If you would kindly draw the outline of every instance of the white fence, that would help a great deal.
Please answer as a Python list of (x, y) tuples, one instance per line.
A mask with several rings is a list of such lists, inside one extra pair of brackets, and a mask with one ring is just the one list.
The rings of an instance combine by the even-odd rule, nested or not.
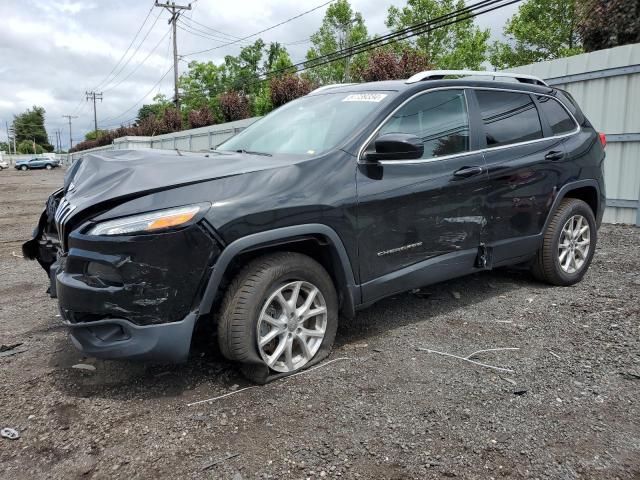
[(605, 133), (607, 137), (605, 168), (605, 177), (608, 208), (605, 213), (604, 221), (608, 223), (624, 223), (640, 225), (640, 44), (633, 44), (520, 67), (509, 71), (536, 75), (546, 80), (549, 84), (569, 91), (597, 130)]
[(172, 133), (154, 136), (128, 136), (119, 138), (109, 145), (71, 154), (71, 162), (75, 160), (87, 152), (92, 151), (119, 149), (136, 149), (141, 148), (174, 149), (186, 151), (205, 151), (215, 147), (253, 123), (261, 117), (255, 117), (247, 119)]

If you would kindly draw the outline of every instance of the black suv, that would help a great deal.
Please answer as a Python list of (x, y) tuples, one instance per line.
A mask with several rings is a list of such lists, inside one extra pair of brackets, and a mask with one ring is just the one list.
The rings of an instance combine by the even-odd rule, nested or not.
[[(274, 111), (210, 153), (139, 150), (88, 153), (68, 170), (63, 188), (51, 195), (32, 239), (22, 247), (26, 257), (38, 260), (50, 276), (50, 294), (58, 298), (62, 317), (77, 348), (94, 357), (178, 361), (187, 359), (196, 322), (216, 325), (222, 355), (243, 364), (243, 372), (259, 383), (298, 370), (326, 358), (334, 341), (339, 314), (347, 318), (384, 297), (443, 280), (507, 265), (528, 264), (536, 278), (558, 286), (580, 282), (592, 259), (605, 204), (603, 174), (604, 136), (598, 134), (569, 94), (530, 76), (487, 73), (430, 71), (407, 80), (323, 87)], [(465, 78), (449, 79), (451, 73)]]

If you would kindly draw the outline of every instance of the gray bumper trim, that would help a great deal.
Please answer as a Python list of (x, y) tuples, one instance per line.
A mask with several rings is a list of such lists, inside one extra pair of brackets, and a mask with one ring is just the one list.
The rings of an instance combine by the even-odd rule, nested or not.
[(169, 323), (140, 326), (125, 320), (116, 318), (84, 323), (74, 323), (63, 321), (64, 325), (70, 329), (70, 337), (75, 347), (87, 355), (99, 358), (147, 361), (162, 363), (178, 363), (186, 361), (188, 357), (193, 331), (198, 315), (192, 312), (181, 321)]

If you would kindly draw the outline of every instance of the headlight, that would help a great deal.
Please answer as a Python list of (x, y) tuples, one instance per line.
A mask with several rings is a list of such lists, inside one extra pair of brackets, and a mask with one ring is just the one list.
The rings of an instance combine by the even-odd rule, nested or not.
[(89, 230), (88, 235), (119, 235), (137, 233), (149, 233), (161, 230), (183, 226), (189, 222), (201, 211), (208, 207), (201, 205), (192, 205), (189, 206), (173, 208), (135, 215), (107, 221), (99, 223)]

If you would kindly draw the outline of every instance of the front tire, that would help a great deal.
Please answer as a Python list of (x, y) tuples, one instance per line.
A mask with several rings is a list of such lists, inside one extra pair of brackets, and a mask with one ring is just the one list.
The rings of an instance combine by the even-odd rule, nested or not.
[(221, 352), (227, 359), (244, 363), (243, 371), (251, 380), (263, 383), (268, 380), (272, 371), (278, 376), (291, 374), (319, 361), (328, 355), (335, 339), (338, 321), (338, 306), (337, 295), (331, 278), (320, 264), (306, 255), (290, 252), (281, 252), (256, 258), (238, 274), (229, 287), (225, 295), (218, 324), (218, 339)]
[(52, 165), (48, 164), (45, 166), (46, 170), (52, 170), (53, 166), (52, 168)]
[(29, 170), (28, 169), (28, 167), (24, 165), (20, 167), (20, 170), (25, 171)]
[(544, 234), (543, 245), (539, 250), (532, 266), (532, 274), (539, 280), (553, 285), (566, 286), (575, 284), (582, 280), (588, 269), (594, 255), (597, 239), (597, 230), (594, 214), (588, 204), (581, 200), (572, 198), (567, 198), (562, 200), (558, 208), (554, 213)]

